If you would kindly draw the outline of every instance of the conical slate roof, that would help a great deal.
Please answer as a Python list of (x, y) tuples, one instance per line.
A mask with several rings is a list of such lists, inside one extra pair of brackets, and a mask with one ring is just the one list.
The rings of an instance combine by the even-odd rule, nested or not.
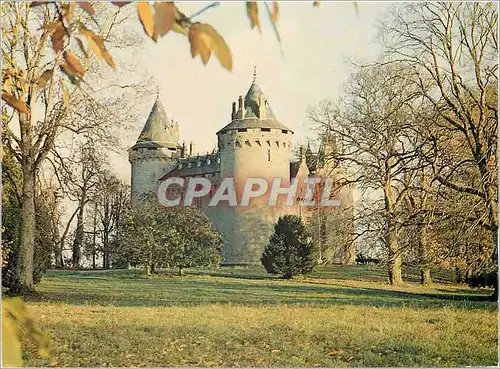
[[(247, 92), (244, 98), (244, 102), (245, 112), (244, 119), (237, 118), (220, 130), (218, 133), (230, 130), (233, 130), (245, 128), (271, 128), (284, 130), (292, 132), (289, 128), (277, 120), (265, 95), (258, 84), (254, 81)], [(259, 112), (259, 106), (262, 100), (266, 104), (265, 109), (265, 118), (261, 119)], [(236, 115), (241, 117), (241, 112), (240, 109)]]
[(172, 133), (168, 128), (171, 126), (171, 122), (167, 115), (158, 96), (139, 136), (136, 143), (132, 148), (151, 147), (176, 147), (177, 143), (175, 138)]
[[(258, 118), (259, 114), (259, 109), (260, 97), (263, 96), (265, 101), (267, 101), (267, 99), (260, 87), (256, 82), (253, 82), (244, 98), (245, 106), (246, 114), (245, 112), (245, 117), (252, 118)], [(269, 119), (276, 119), (276, 118), (269, 104), (266, 104), (266, 118)]]

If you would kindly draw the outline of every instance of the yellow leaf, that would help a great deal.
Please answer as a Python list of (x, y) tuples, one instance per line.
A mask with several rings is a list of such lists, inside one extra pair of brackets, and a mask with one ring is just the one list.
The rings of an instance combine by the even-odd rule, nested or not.
[(41, 5), (43, 5), (48, 4), (53, 2), (51, 1), (32, 1), (29, 6), (31, 9), (31, 7), (35, 7)]
[(95, 34), (91, 30), (87, 29), (82, 23), (79, 26), (79, 32), (86, 37), (88, 43), (91, 50), (98, 58), (98, 59), (106, 61), (109, 66), (114, 69), (115, 68), (115, 64), (111, 56), (107, 50), (105, 46), (103, 37)]
[(62, 24), (62, 23), (58, 22), (57, 23), (53, 25), (53, 32), (51, 37), (53, 50), (57, 53), (63, 49), (64, 41), (64, 40), (66, 33)]
[(23, 366), (22, 359), (21, 334), (38, 346), (40, 355), (47, 358), (53, 357), (52, 347), (49, 339), (37, 326), (34, 320), (20, 298), (5, 298), (2, 302), (2, 351), (3, 367)]
[(80, 38), (76, 37), (75, 38), (79, 47), (83, 54), (84, 54), (85, 58), (88, 58), (88, 54), (86, 50), (82, 40)]
[(207, 24), (202, 24), (197, 22), (192, 25), (189, 35), (189, 39), (191, 46), (191, 53), (193, 58), (199, 54), (204, 64), (206, 65), (213, 51), (221, 64), (224, 68), (230, 71), (232, 70), (232, 56), (230, 50), (222, 36), (211, 26)]
[(82, 77), (85, 73), (85, 71), (82, 66), (80, 62), (76, 56), (70, 52), (69, 51), (65, 51), (63, 55), (67, 63), (69, 68), (73, 75)]
[(199, 54), (205, 66), (206, 65), (211, 55), (212, 43), (211, 36), (204, 31), (204, 25), (197, 22), (192, 25), (189, 35), (189, 39), (191, 47), (191, 53), (193, 58)]
[(119, 7), (122, 7), (132, 2), (130, 1), (112, 1), (111, 3)]
[(83, 9), (90, 15), (94, 15), (95, 13), (95, 11), (91, 3), (86, 1), (77, 2), (79, 3), (77, 4)]
[(2, 367), (23, 367), (21, 342), (19, 336), (19, 331), (12, 316), (8, 313), (5, 301), (3, 301), (2, 306)]
[(175, 22), (175, 18), (176, 8), (173, 2), (157, 2), (155, 5), (155, 18), (154, 22), (155, 26), (154, 31), (155, 38), (159, 36), (163, 36), (172, 30)]
[(61, 80), (61, 85), (63, 96), (63, 101), (64, 105), (66, 108), (69, 107), (70, 101), (70, 95), (65, 84), (63, 80)]
[(2, 94), (2, 99), (9, 105), (15, 109), (22, 113), (28, 113), (29, 110), (27, 106), (24, 101), (18, 99), (9, 94), (5, 93)]
[(141, 2), (136, 2), (137, 8), (138, 16), (142, 24), (144, 30), (147, 35), (151, 38), (156, 41), (153, 36), (155, 28), (154, 17), (149, 2)]
[(215, 53), (216, 57), (224, 68), (232, 72), (232, 55), (230, 50), (228, 46), (222, 36), (210, 25), (206, 24), (204, 28), (205, 28), (205, 32), (209, 34), (211, 38), (211, 43), (212, 49)]
[(63, 17), (67, 19), (67, 20), (71, 20), (73, 15), (74, 10), (76, 6), (76, 3), (74, 2), (68, 2), (70, 3), (62, 4), (63, 12)]
[(48, 80), (52, 77), (53, 71), (52, 69), (46, 69), (38, 79), (37, 82), (37, 88), (39, 89), (43, 89)]
[(315, 7), (319, 7), (321, 5), (321, 1), (314, 1), (313, 6)]
[(260, 32), (260, 24), (259, 19), (257, 2), (254, 0), (248, 0), (246, 3), (247, 10), (247, 14), (250, 20), (251, 24), (251, 29), (253, 29), (256, 25)]
[(67, 63), (63, 63), (65, 64), (61, 64), (60, 67), (61, 71), (68, 77), (72, 84), (78, 84), (79, 82), (74, 73), (70, 68)]
[(276, 1), (274, 1), (273, 4), (273, 10), (271, 15), (271, 19), (273, 23), (276, 23), (278, 19), (279, 7), (279, 3)]

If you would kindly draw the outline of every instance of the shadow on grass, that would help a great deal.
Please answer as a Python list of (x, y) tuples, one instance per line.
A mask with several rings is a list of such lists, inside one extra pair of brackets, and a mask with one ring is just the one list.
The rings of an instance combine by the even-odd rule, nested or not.
[(447, 306), (466, 309), (495, 310), (497, 304), (488, 301), (488, 291), (472, 293), (453, 293), (436, 290), (436, 293), (397, 291), (375, 287), (371, 288), (361, 287), (357, 288), (345, 286), (321, 284), (317, 282), (270, 279), (264, 274), (249, 275), (243, 271), (218, 271), (196, 272), (185, 277), (171, 277), (165, 276), (146, 278), (140, 277), (140, 271), (117, 271), (116, 273), (76, 272), (61, 271), (49, 274), (40, 287), (37, 294), (29, 298), (30, 301), (60, 303), (79, 305), (148, 306), (195, 306), (215, 304), (226, 304), (244, 306), (300, 305), (323, 306), (360, 306), (434, 308)]

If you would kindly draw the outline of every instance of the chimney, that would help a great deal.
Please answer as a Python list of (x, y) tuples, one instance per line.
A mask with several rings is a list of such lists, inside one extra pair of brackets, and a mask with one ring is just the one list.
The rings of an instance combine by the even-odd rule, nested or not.
[(244, 119), (245, 117), (245, 104), (243, 96), (239, 96), (239, 101), (238, 99), (239, 105), (239, 110), (241, 113), (240, 119)]
[(193, 156), (195, 152), (194, 141), (190, 141), (189, 148), (189, 156)]
[(300, 145), (299, 152), (299, 161), (302, 162), (304, 161), (305, 156), (304, 149), (303, 145)]
[(266, 109), (267, 111), (266, 105), (266, 101), (263, 95), (262, 94), (259, 98), (259, 119), (266, 119)]
[(236, 117), (237, 110), (236, 109), (236, 102), (233, 102), (232, 105), (232, 107), (231, 120), (234, 120)]

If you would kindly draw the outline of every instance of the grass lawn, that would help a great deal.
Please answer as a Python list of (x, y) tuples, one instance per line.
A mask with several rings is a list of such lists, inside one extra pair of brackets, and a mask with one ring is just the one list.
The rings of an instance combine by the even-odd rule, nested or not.
[[(497, 365), (497, 304), (485, 299), (493, 291), (485, 289), (471, 289), (449, 283), (446, 275), (437, 275), (437, 283), (431, 287), (419, 287), (415, 273), (407, 275), (408, 285), (393, 288), (385, 283), (385, 270), (376, 266), (325, 267), (307, 278), (287, 281), (270, 278), (261, 268), (234, 267), (190, 272), (184, 277), (163, 275), (144, 279), (137, 270), (111, 271), (49, 272), (38, 287), (39, 295), (28, 302), (29, 308), (36, 317), (41, 328), (51, 335), (55, 344), (57, 366), (87, 367), (106, 366), (261, 366), (323, 366), (436, 366)], [(34, 350), (27, 349), (26, 360), (28, 366), (47, 365), (46, 361), (37, 358)]]

